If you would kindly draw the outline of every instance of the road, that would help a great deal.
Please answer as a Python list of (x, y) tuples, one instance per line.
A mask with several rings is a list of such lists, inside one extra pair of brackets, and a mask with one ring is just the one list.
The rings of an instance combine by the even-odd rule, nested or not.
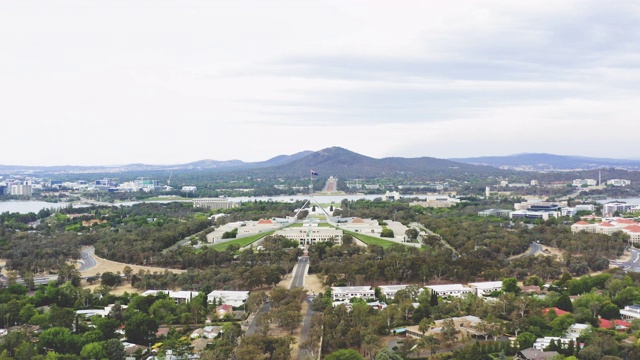
[(627, 271), (640, 272), (640, 250), (632, 247), (626, 248), (632, 255), (630, 260), (625, 262), (614, 260), (610, 261), (610, 265), (615, 265)]
[[(304, 287), (304, 281), (309, 265), (309, 256), (301, 256), (294, 270), (291, 283), (290, 284), (290, 289), (297, 287)], [(307, 296), (305, 300), (307, 304), (307, 312), (304, 314), (302, 322), (300, 345), (305, 342), (305, 341), (311, 325), (311, 320), (316, 313), (311, 308), (312, 296)], [(308, 355), (306, 351), (299, 349), (298, 359), (304, 359)]]
[(83, 272), (91, 269), (97, 265), (97, 262), (93, 256), (95, 251), (95, 247), (91, 246), (87, 248), (86, 248), (81, 251), (81, 260), (77, 261), (81, 264), (77, 271), (82, 272)]
[(304, 287), (304, 281), (305, 277), (308, 267), (309, 260), (308, 256), (300, 256), (298, 263), (294, 269), (294, 271), (292, 275), (292, 279), (290, 285), (290, 289), (293, 289), (295, 287)]
[(535, 255), (538, 253), (544, 252), (543, 251), (543, 249), (541, 245), (535, 242), (530, 243), (530, 247), (527, 253), (525, 253), (525, 256), (530, 256)]

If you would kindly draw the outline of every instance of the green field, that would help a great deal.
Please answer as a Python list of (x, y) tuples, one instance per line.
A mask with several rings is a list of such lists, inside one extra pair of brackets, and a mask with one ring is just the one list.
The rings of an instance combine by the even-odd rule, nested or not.
[[(318, 223), (318, 227), (333, 227), (330, 224), (323, 222), (322, 223)], [(301, 227), (304, 225), (301, 223), (295, 223), (293, 224), (286, 227)]]
[(383, 246), (381, 247), (386, 248), (392, 245), (398, 243), (391, 241), (382, 239), (366, 235), (359, 233), (344, 230), (342, 231), (346, 234), (350, 234), (354, 237), (368, 245), (373, 244)]
[(275, 230), (266, 232), (250, 236), (213, 245), (210, 247), (218, 251), (223, 251), (229, 246), (233, 244), (240, 245), (238, 246), (243, 247), (255, 242), (260, 239), (269, 235), (271, 235), (276, 231)]

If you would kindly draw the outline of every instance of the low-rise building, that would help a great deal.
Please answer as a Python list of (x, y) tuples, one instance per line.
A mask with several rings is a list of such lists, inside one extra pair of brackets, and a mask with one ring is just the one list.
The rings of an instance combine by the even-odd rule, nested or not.
[(239, 203), (233, 202), (226, 198), (199, 198), (197, 199), (193, 199), (193, 204), (194, 208), (218, 209), (228, 209), (233, 208), (238, 206)]
[[(399, 290), (403, 290), (407, 288), (407, 287), (411, 285), (380, 285), (382, 286), (378, 286), (382, 295), (384, 295), (387, 299), (391, 300), (394, 299), (395, 295)], [(423, 288), (418, 288), (418, 293), (421, 293), (423, 290)]]
[(174, 300), (176, 304), (189, 303), (193, 297), (198, 296), (199, 292), (195, 291), (182, 291), (160, 290), (148, 290), (141, 294), (141, 296), (156, 296), (160, 293), (167, 294), (168, 298)]
[(228, 304), (234, 307), (239, 307), (243, 305), (249, 297), (249, 291), (231, 291), (219, 290), (215, 290), (207, 295), (207, 302), (213, 304), (215, 300), (215, 304), (216, 303)]
[(367, 300), (375, 300), (375, 293), (374, 289), (370, 286), (348, 286), (346, 287), (331, 287), (332, 293), (332, 297), (333, 301), (348, 301), (352, 298), (361, 298)]
[(425, 287), (439, 296), (444, 297), (450, 296), (455, 297), (461, 297), (474, 292), (471, 288), (463, 286), (462, 284), (449, 284), (445, 285), (429, 285)]
[(489, 209), (478, 212), (478, 216), (487, 217), (491, 216), (508, 218), (510, 213), (511, 213), (511, 210), (499, 209)]
[(488, 282), (481, 282), (471, 283), (467, 284), (472, 288), (474, 294), (479, 297), (483, 297), (488, 295), (496, 291), (502, 290), (502, 281), (492, 281)]
[(628, 180), (622, 179), (610, 179), (612, 180), (607, 180), (606, 184), (612, 186), (627, 186), (631, 184), (632, 183)]
[(539, 350), (543, 350), (549, 346), (552, 340), (553, 341), (558, 345), (558, 341), (564, 347), (568, 346), (569, 342), (573, 342), (575, 346), (576, 339), (574, 338), (549, 337), (542, 337), (544, 338), (539, 338), (534, 342), (533, 347), (534, 348)]
[(207, 327), (197, 329), (192, 332), (190, 336), (190, 338), (194, 339), (197, 338), (202, 338), (213, 339), (223, 332), (222, 327), (218, 326), (205, 326)]
[(620, 310), (620, 314), (623, 320), (629, 320), (640, 319), (640, 304), (636, 304), (632, 305), (629, 305)]

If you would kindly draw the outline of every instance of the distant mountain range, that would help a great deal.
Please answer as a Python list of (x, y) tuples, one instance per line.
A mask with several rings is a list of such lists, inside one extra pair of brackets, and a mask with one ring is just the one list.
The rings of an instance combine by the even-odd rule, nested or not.
[(428, 175), (434, 179), (445, 179), (461, 175), (470, 176), (477, 175), (484, 176), (492, 174), (500, 175), (501, 171), (490, 167), (459, 163), (448, 160), (429, 157), (409, 158), (393, 157), (378, 159), (359, 154), (339, 147), (332, 147), (317, 151), (305, 151), (290, 155), (280, 155), (265, 161), (257, 162), (244, 162), (240, 160), (219, 161), (215, 160), (202, 160), (185, 164), (169, 165), (159, 165), (131, 164), (119, 166), (56, 166), (50, 167), (28, 166), (8, 166), (0, 165), (0, 172), (6, 173), (25, 172), (47, 174), (80, 173), (111, 173), (172, 171), (176, 172), (193, 171), (200, 171), (212, 173), (224, 172), (228, 174), (273, 177), (309, 177), (311, 169), (317, 171), (322, 177), (331, 175), (343, 178), (366, 178), (402, 175), (410, 180), (414, 176)]
[(467, 179), (476, 176), (507, 175), (508, 170), (528, 170), (533, 171), (590, 169), (608, 167), (613, 167), (636, 170), (640, 170), (640, 161), (634, 160), (604, 159), (546, 154), (520, 154), (511, 156), (446, 159), (427, 157), (412, 158), (392, 157), (378, 159), (359, 154), (340, 147), (331, 147), (318, 151), (304, 151), (290, 155), (281, 155), (261, 162), (246, 162), (239, 160), (220, 161), (216, 160), (202, 160), (184, 164), (163, 165), (132, 164), (117, 166), (12, 166), (0, 165), (0, 173), (7, 174), (13, 173), (58, 174), (154, 172), (189, 172), (226, 173), (232, 175), (262, 177), (307, 177), (313, 169), (322, 176), (332, 175), (343, 178), (402, 177), (411, 180), (427, 176), (433, 180), (463, 177)]
[(482, 165), (497, 167), (504, 169), (539, 171), (550, 170), (588, 170), (600, 168), (608, 168), (612, 167), (629, 170), (640, 170), (640, 160), (635, 160), (615, 159), (557, 155), (544, 153), (525, 153), (506, 156), (496, 156), (465, 158), (453, 158), (448, 160), (469, 164)]

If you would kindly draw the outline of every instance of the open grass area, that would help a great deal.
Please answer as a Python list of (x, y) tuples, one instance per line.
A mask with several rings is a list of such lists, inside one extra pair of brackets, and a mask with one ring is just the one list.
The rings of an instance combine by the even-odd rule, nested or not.
[[(321, 222), (323, 223), (318, 223), (318, 227), (332, 227), (331, 225), (325, 222)], [(304, 225), (301, 223), (295, 223), (293, 224), (286, 227), (301, 227)]]
[(240, 245), (238, 246), (242, 247), (246, 246), (262, 238), (272, 234), (276, 231), (274, 230), (258, 234), (229, 241), (222, 243), (217, 244), (210, 246), (214, 249), (218, 251), (224, 251), (228, 247), (233, 244)]
[(346, 234), (350, 234), (354, 237), (368, 245), (373, 244), (383, 246), (381, 247), (386, 248), (392, 245), (398, 243), (391, 241), (382, 239), (366, 235), (359, 233), (344, 230), (342, 231)]

